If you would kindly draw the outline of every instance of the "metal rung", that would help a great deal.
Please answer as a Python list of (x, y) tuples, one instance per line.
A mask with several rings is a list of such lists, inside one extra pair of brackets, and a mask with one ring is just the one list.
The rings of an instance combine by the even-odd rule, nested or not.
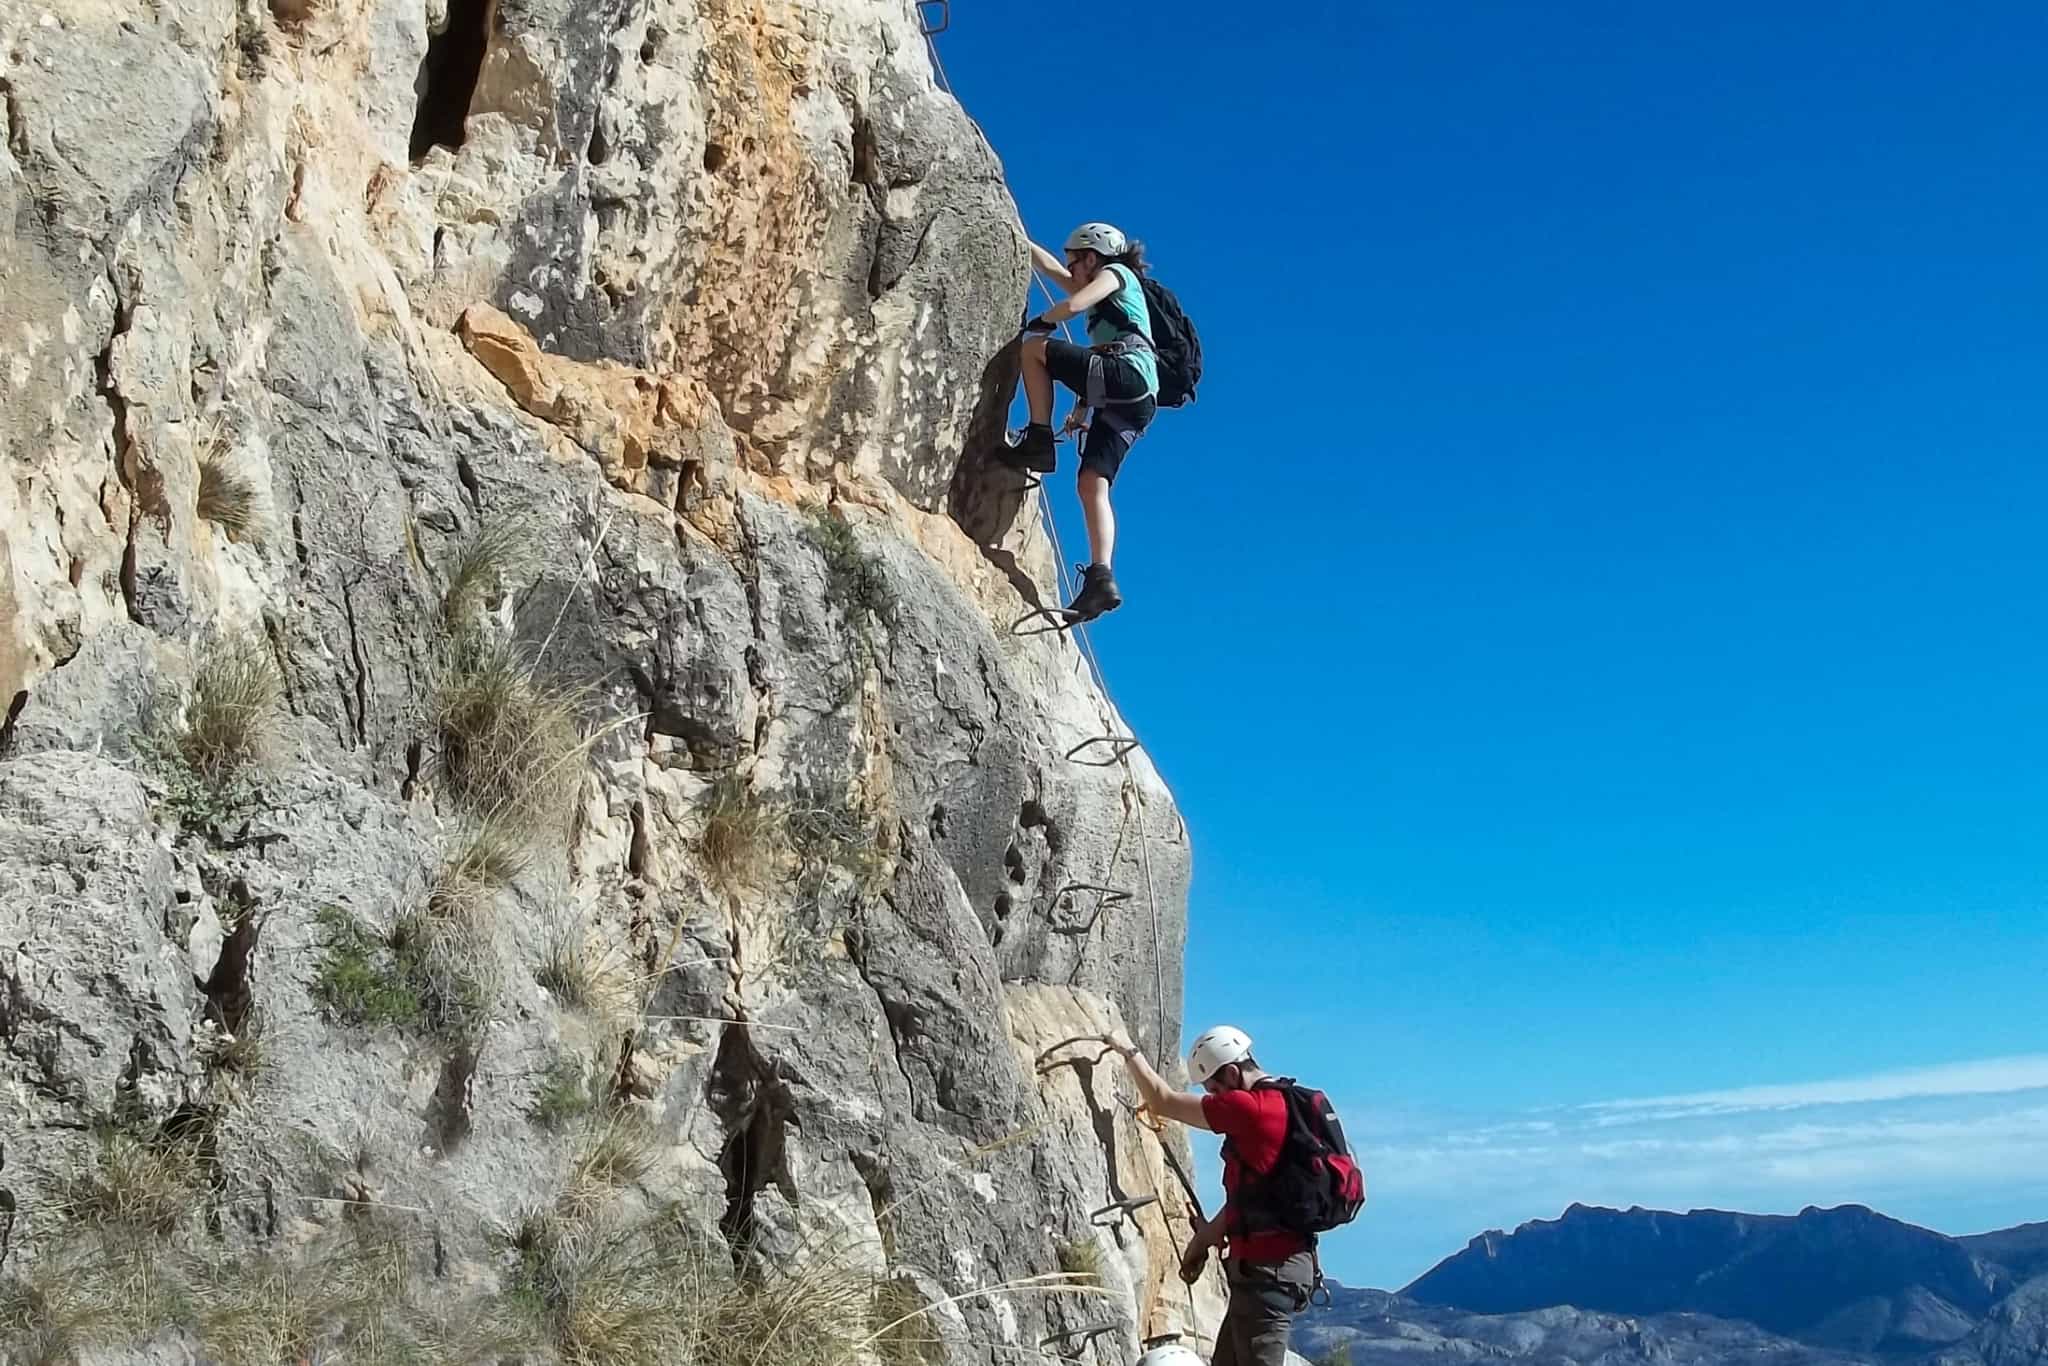
[(1097, 1339), (1106, 1335), (1121, 1332), (1127, 1325), (1121, 1322), (1110, 1321), (1052, 1333), (1042, 1338), (1038, 1346), (1043, 1349), (1059, 1342), (1073, 1342), (1073, 1352), (1061, 1355), (1078, 1356), (1079, 1352), (1086, 1349)]
[(1064, 609), (1053, 607), (1038, 607), (1020, 618), (1011, 626), (1011, 634), (1018, 636), (1031, 636), (1043, 634), (1065, 633), (1072, 624)]
[(1130, 902), (1135, 894), (1126, 889), (1096, 884), (1068, 883), (1056, 894), (1056, 900), (1081, 892), (1093, 892), (1099, 894), (1093, 913), (1084, 924), (1052, 925), (1053, 933), (1065, 935), (1081, 935), (1091, 931), (1107, 910)]
[[(922, 36), (929, 38), (945, 32), (950, 22), (950, 9), (949, 0), (920, 0), (918, 7), (919, 20)], [(938, 19), (935, 25), (928, 16), (935, 8), (938, 13)]]
[[(1063, 1066), (1099, 1065), (1114, 1051), (1095, 1034), (1064, 1039), (1042, 1051), (1037, 1057), (1036, 1070), (1042, 1074)], [(1102, 1044), (1100, 1051), (1093, 1057), (1078, 1056), (1054, 1060), (1052, 1055), (1078, 1044)]]
[(1160, 1202), (1158, 1195), (1148, 1195), (1118, 1201), (1091, 1212), (1089, 1219), (1091, 1225), (1103, 1227), (1118, 1227), (1136, 1212)]
[[(1119, 763), (1130, 753), (1140, 748), (1140, 741), (1131, 736), (1103, 735), (1090, 738), (1081, 742), (1068, 751), (1064, 757), (1071, 761), (1087, 766), (1108, 767)], [(1080, 757), (1083, 752), (1097, 746), (1107, 746), (1111, 749), (1108, 757), (1099, 759)]]

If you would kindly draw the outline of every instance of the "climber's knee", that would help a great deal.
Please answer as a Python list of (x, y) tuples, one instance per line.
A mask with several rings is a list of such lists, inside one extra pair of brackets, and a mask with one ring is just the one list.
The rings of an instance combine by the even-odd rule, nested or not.
[(1034, 335), (1025, 339), (1022, 344), (1021, 354), (1025, 363), (1043, 368), (1046, 362), (1047, 337), (1040, 335)]

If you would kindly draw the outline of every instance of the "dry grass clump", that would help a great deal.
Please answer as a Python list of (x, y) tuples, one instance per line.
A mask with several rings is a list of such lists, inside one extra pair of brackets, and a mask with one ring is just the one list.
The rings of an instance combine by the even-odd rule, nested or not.
[[(564, 1361), (581, 1366), (650, 1366), (681, 1361), (700, 1366), (847, 1366), (884, 1336), (876, 1278), (827, 1256), (788, 1271), (770, 1270), (744, 1280), (736, 1275), (724, 1244), (701, 1239), (668, 1215), (635, 1221), (605, 1216), (572, 1221), (545, 1215), (527, 1220), (515, 1242), (521, 1258), (514, 1293), (544, 1326)], [(893, 1366), (919, 1358), (884, 1356)]]
[(659, 1139), (644, 1117), (634, 1110), (619, 1108), (600, 1112), (587, 1127), (572, 1161), (558, 1206), (566, 1217), (584, 1221), (602, 1209), (618, 1189), (635, 1183), (653, 1169), (659, 1155)]
[(619, 951), (602, 943), (593, 944), (589, 927), (579, 914), (565, 913), (552, 922), (534, 978), (563, 1008), (585, 1011), (605, 1020), (625, 1018), (636, 1006), (628, 963)]
[(283, 698), (283, 681), (264, 639), (252, 631), (219, 635), (200, 648), (182, 726), (175, 738), (176, 755), (190, 771), (204, 781), (218, 786), (257, 763), (265, 756), (275, 731), (277, 710)]
[(452, 631), (462, 634), (476, 630), (499, 588), (533, 565), (535, 539), (530, 529), (516, 521), (500, 521), (479, 526), (462, 544), (452, 561), (442, 603), (444, 621)]
[(122, 1345), (162, 1324), (176, 1321), (187, 1311), (180, 1281), (166, 1273), (153, 1241), (75, 1236), (71, 1242), (45, 1253), (21, 1276), (0, 1280), (0, 1343), (15, 1354), (0, 1359), (42, 1366), (69, 1364), (91, 1349)]
[(67, 1217), (81, 1227), (121, 1235), (168, 1235), (200, 1204), (202, 1173), (193, 1144), (161, 1138), (147, 1140), (117, 1131), (103, 1137), (93, 1165), (73, 1174), (60, 1185)]
[(450, 1042), (476, 1039), (481, 1037), (497, 998), (500, 984), (497, 955), (484, 921), (447, 913), (446, 906), (399, 918), (390, 942), (402, 980), (416, 992), (426, 1026)]
[(227, 452), (215, 452), (202, 457), (198, 464), (198, 489), (196, 509), (200, 517), (218, 526), (235, 541), (252, 539), (261, 526), (260, 499), (256, 484), (236, 467)]
[(527, 832), (504, 821), (487, 818), (479, 822), (458, 847), (444, 870), (444, 880), (492, 888), (510, 886), (531, 867), (535, 857), (535, 848)]
[(472, 811), (502, 829), (536, 834), (561, 828), (577, 786), (578, 768), (584, 747), (578, 724), (579, 694), (543, 688), (510, 644), (468, 635), (459, 638), (449, 652), (434, 697), (433, 716), (447, 782), (452, 794)]
[(787, 814), (775, 803), (753, 790), (746, 780), (735, 773), (727, 773), (713, 783), (703, 802), (703, 820), (698, 839), (698, 853), (715, 880), (730, 892), (773, 870), (781, 861), (788, 839)]

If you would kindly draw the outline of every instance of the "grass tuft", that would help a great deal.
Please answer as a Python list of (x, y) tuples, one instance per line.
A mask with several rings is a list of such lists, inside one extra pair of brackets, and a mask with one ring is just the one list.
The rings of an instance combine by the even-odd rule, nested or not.
[(635, 1004), (623, 957), (605, 945), (592, 945), (589, 929), (579, 914), (563, 914), (551, 925), (541, 960), (535, 971), (535, 979), (563, 1008), (585, 1011), (604, 1019), (627, 1016)]
[(197, 512), (201, 517), (217, 526), (237, 541), (252, 539), (260, 526), (260, 500), (256, 484), (233, 465), (231, 458), (223, 452), (200, 459), (198, 466)]
[(826, 507), (813, 508), (807, 527), (807, 537), (825, 564), (827, 597), (865, 633), (867, 619), (871, 617), (887, 624), (894, 616), (896, 597), (880, 558), (863, 547), (852, 524), (833, 515)]
[(658, 1137), (641, 1114), (629, 1109), (618, 1109), (596, 1117), (587, 1128), (582, 1145), (573, 1158), (562, 1200), (564, 1214), (584, 1217), (602, 1208), (613, 1192), (638, 1181), (652, 1169), (658, 1156)]
[(68, 1218), (78, 1226), (119, 1235), (169, 1235), (201, 1202), (201, 1172), (197, 1155), (189, 1144), (161, 1140), (147, 1141), (117, 1131), (103, 1136), (94, 1163), (61, 1183), (62, 1201)]
[(264, 759), (274, 734), (277, 710), (283, 698), (283, 681), (264, 638), (250, 631), (217, 636), (198, 649), (191, 691), (175, 741), (176, 754), (193, 775), (218, 788)]
[(502, 586), (533, 566), (535, 540), (530, 530), (516, 521), (500, 521), (479, 526), (462, 544), (452, 561), (442, 602), (444, 623), (459, 636), (477, 630)]
[(544, 1129), (558, 1130), (598, 1109), (605, 1101), (607, 1080), (601, 1063), (564, 1051), (556, 1055), (541, 1073), (530, 1115), (534, 1123)]
[(698, 840), (698, 853), (714, 880), (731, 892), (773, 869), (780, 861), (788, 839), (787, 815), (780, 807), (753, 790), (746, 780), (735, 773), (726, 773), (714, 782), (704, 800), (703, 820)]
[(332, 906), (319, 909), (314, 918), (329, 937), (311, 991), (337, 1022), (350, 1025), (416, 1027), (426, 1018), (418, 986), (402, 971), (387, 942), (373, 934), (347, 912)]
[(534, 834), (562, 828), (576, 790), (583, 745), (578, 726), (579, 694), (541, 688), (511, 645), (471, 635), (458, 638), (442, 670), (434, 702), (434, 719), (449, 787), (456, 798), (488, 822), (508, 830)]
[(479, 1039), (488, 1023), (498, 994), (497, 956), (483, 920), (444, 914), (446, 907), (401, 917), (393, 930), (391, 945), (399, 974), (418, 997), (425, 1026), (447, 1041), (463, 1041)]
[[(515, 1242), (520, 1261), (512, 1292), (546, 1328), (564, 1362), (611, 1366), (655, 1366), (676, 1361), (708, 1366), (846, 1366), (886, 1339), (911, 1349), (914, 1333), (880, 1332), (892, 1318), (916, 1318), (924, 1306), (897, 1296), (885, 1304), (873, 1275), (826, 1257), (788, 1270), (769, 1268), (742, 1280), (725, 1246), (697, 1237), (668, 1215), (638, 1220), (609, 1217), (570, 1218), (553, 1212), (527, 1217)], [(879, 1354), (889, 1366), (923, 1366), (935, 1356)]]
[(834, 868), (845, 874), (863, 894), (874, 892), (888, 880), (895, 863), (883, 840), (880, 821), (868, 810), (851, 785), (841, 794), (800, 793), (787, 814), (789, 841), (798, 858), (804, 881), (819, 885)]
[(1060, 1270), (1081, 1285), (1098, 1286), (1102, 1283), (1101, 1249), (1098, 1243), (1092, 1239), (1078, 1241), (1061, 1241), (1055, 1246)]

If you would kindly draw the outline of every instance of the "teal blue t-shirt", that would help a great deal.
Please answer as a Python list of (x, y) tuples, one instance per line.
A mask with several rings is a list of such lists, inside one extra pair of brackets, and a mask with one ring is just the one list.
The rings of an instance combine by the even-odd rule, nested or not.
[[(1105, 305), (1114, 304), (1124, 316), (1134, 321), (1149, 341), (1151, 334), (1149, 312), (1138, 276), (1128, 266), (1112, 265), (1106, 268), (1116, 273), (1122, 284), (1120, 290), (1105, 301)], [(1157, 356), (1150, 348), (1131, 352), (1127, 357), (1145, 378), (1150, 394), (1158, 393)], [(1087, 331), (1091, 344), (1100, 345), (1114, 341), (1122, 332), (1113, 322), (1094, 318), (1092, 309)]]

